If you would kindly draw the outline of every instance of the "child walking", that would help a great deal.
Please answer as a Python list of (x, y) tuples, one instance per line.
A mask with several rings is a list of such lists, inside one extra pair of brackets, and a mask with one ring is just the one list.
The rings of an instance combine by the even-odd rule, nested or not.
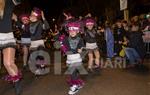
[(49, 25), (44, 15), (44, 12), (38, 8), (33, 8), (33, 9), (30, 16), (30, 27), (29, 31), (30, 29), (31, 38), (30, 53), (31, 53), (30, 56), (32, 58), (29, 58), (29, 68), (34, 74), (39, 75), (43, 74), (43, 73), (45, 74), (45, 72), (44, 72), (39, 68), (38, 69), (39, 63), (41, 63), (41, 67), (43, 67), (43, 65), (47, 64), (45, 63), (44, 63), (46, 59), (45, 60), (43, 54), (39, 55), (38, 53), (35, 59), (36, 61), (37, 62), (33, 61), (32, 55), (34, 55), (34, 53), (32, 52), (39, 50), (44, 50), (45, 44), (44, 45), (44, 40), (42, 39), (42, 35), (43, 31), (49, 29)]
[(29, 28), (30, 30), (30, 22), (29, 15), (25, 13), (22, 14), (18, 17), (20, 18), (18, 21), (17, 16), (15, 19), (16, 23), (16, 27), (19, 28), (20, 32), (21, 30), (21, 44), (23, 52), (23, 68), (26, 69), (27, 65), (28, 56), (29, 52), (29, 47), (31, 42), (30, 33)]
[[(86, 50), (87, 48), (89, 52), (88, 55), (89, 60), (88, 63), (88, 69), (89, 73), (93, 72), (93, 69), (97, 71), (95, 72), (99, 71), (100, 67), (100, 55), (99, 50), (97, 44), (97, 37), (96, 39), (97, 35), (97, 30), (94, 28), (95, 24), (95, 20), (92, 18), (87, 18), (85, 21), (85, 32), (84, 30), (85, 34), (85, 38), (86, 46)], [(94, 56), (95, 54), (95, 58), (94, 60)], [(95, 61), (95, 65), (94, 62), (93, 61)]]
[(62, 41), (62, 43), (61, 48), (63, 52), (67, 55), (67, 62), (66, 60), (67, 65), (69, 68), (67, 74), (70, 73), (68, 74), (72, 74), (69, 77), (68, 81), (66, 82), (68, 82), (70, 86), (70, 90), (68, 92), (69, 95), (73, 95), (77, 93), (79, 90), (84, 84), (83, 80), (79, 77), (79, 68), (81, 67), (82, 63), (82, 59), (80, 55), (80, 54), (82, 51), (82, 47), (84, 47), (84, 44), (82, 38), (81, 38), (78, 36), (80, 24), (78, 22), (74, 21), (72, 22), (70, 22), (67, 24), (69, 36), (67, 37), (63, 37), (65, 38), (60, 37), (60, 38)]

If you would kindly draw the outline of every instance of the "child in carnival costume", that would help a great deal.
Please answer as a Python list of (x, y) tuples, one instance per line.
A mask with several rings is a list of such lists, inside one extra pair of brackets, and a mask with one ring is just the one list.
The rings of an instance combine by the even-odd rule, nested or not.
[(29, 15), (25, 13), (22, 14), (18, 17), (21, 19), (18, 20), (17, 16), (15, 20), (16, 24), (16, 27), (20, 30), (21, 34), (21, 44), (23, 52), (23, 66), (25, 70), (27, 66), (28, 55), (29, 53), (29, 49), (31, 41), (30, 34), (30, 29), (29, 31), (30, 27), (30, 22)]
[(66, 37), (63, 35), (59, 37), (59, 40), (61, 44), (61, 50), (66, 56), (67, 54), (67, 59), (66, 61), (67, 65), (69, 68), (67, 73), (72, 74), (69, 77), (68, 81), (67, 81), (70, 86), (70, 89), (68, 93), (70, 95), (76, 94), (79, 90), (84, 84), (83, 80), (81, 78), (80, 80), (79, 73), (79, 69), (78, 69), (82, 64), (82, 59), (80, 54), (82, 51), (83, 46), (84, 48), (84, 43), (82, 39), (78, 35), (80, 28), (79, 29), (80, 25), (78, 22), (75, 21), (71, 22), (70, 22), (67, 24), (69, 36), (67, 37)]
[(33, 8), (33, 9), (30, 16), (30, 23), (31, 21), (30, 26), (31, 40), (31, 44), (30, 48), (32, 49), (36, 49), (40, 46), (43, 46), (44, 48), (44, 40), (42, 38), (42, 34), (44, 30), (48, 30), (50, 28), (49, 25), (49, 24), (44, 15), (44, 12), (38, 8)]
[[(45, 69), (43, 73), (43, 71), (44, 70), (40, 69), (46, 66), (44, 65), (48, 64), (50, 63), (47, 63), (45, 57), (44, 59), (44, 54), (38, 54), (40, 52), (36, 52), (38, 53), (36, 54), (35, 50), (36, 51), (46, 50), (45, 49), (44, 39), (42, 39), (42, 32), (43, 34), (44, 30), (48, 30), (50, 28), (49, 25), (49, 24), (46, 19), (44, 15), (44, 13), (41, 9), (37, 8), (33, 8), (32, 12), (31, 10), (30, 19), (30, 27), (29, 31), (30, 29), (31, 39), (30, 52), (31, 52), (29, 60), (29, 68), (31, 71), (37, 75), (41, 75), (45, 74)], [(34, 54), (37, 55), (35, 58)], [(40, 67), (41, 65), (41, 68), (38, 68)], [(36, 60), (33, 60), (34, 59)]]
[[(88, 69), (89, 73), (92, 73), (93, 72), (93, 68), (96, 72), (97, 73), (98, 73), (100, 69), (100, 55), (97, 43), (97, 35), (98, 35), (97, 31), (94, 26), (96, 25), (95, 20), (93, 18), (89, 17), (90, 18), (86, 18), (85, 23), (85, 28), (84, 32), (85, 36), (84, 36), (86, 44), (86, 48), (88, 51), (88, 59), (89, 57), (88, 65)], [(95, 61), (95, 65), (94, 63), (93, 61)], [(95, 60), (94, 58), (95, 55)]]

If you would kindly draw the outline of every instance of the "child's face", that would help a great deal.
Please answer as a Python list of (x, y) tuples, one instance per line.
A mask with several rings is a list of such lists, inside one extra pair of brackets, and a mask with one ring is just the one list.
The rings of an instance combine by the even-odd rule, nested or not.
[(71, 37), (75, 37), (77, 35), (78, 31), (72, 30), (73, 31), (69, 31), (70, 38)]
[(94, 26), (94, 24), (89, 24), (91, 25), (86, 25), (87, 29), (92, 30)]
[(36, 17), (33, 12), (32, 12), (30, 16), (30, 20), (31, 22), (35, 22), (38, 21), (37, 15)]
[(99, 31), (101, 32), (105, 32), (104, 28), (103, 28)]
[(28, 18), (22, 18), (21, 20), (23, 24), (27, 25), (28, 23), (29, 25), (29, 21), (30, 22)]
[(104, 32), (105, 31), (104, 27), (99, 26), (98, 29), (100, 32)]
[(134, 32), (138, 31), (139, 29), (139, 27), (134, 25), (131, 27), (131, 31)]
[(125, 28), (127, 25), (127, 23), (122, 23), (122, 24)]
[(122, 23), (120, 22), (118, 22), (116, 23), (118, 28), (121, 28), (122, 27)]

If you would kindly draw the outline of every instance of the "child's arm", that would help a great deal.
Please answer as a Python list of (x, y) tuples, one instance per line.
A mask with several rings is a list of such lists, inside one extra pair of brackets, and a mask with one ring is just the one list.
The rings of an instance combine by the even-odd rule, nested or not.
[(44, 15), (44, 12), (42, 10), (42, 15), (43, 25), (43, 29), (46, 30), (50, 28), (49, 24)]
[(62, 50), (60, 51), (63, 52), (63, 54), (67, 54), (69, 52), (70, 48), (69, 47), (69, 43), (67, 39), (68, 38), (64, 36), (66, 35), (58, 35), (58, 38), (55, 40), (58, 40), (54, 43), (54, 47), (57, 49), (58, 49)]
[(15, 26), (18, 28), (22, 28), (22, 24), (21, 23), (18, 19), (17, 15), (13, 13), (12, 18), (12, 20), (16, 21), (15, 22)]
[(22, 0), (13, 0), (11, 1), (15, 4), (13, 5), (17, 5), (20, 4)]
[(85, 47), (83, 39), (80, 39), (78, 46), (78, 48), (77, 52), (80, 53), (82, 52), (82, 48)]

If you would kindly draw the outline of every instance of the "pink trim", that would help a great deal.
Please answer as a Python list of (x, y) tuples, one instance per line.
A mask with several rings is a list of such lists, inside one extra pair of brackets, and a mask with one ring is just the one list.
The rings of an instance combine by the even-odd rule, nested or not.
[(82, 79), (78, 78), (77, 80), (73, 80), (69, 78), (67, 81), (67, 82), (70, 86), (75, 85), (84, 85), (84, 81)]
[(86, 23), (86, 25), (94, 25), (94, 23), (93, 22), (90, 22)]
[(19, 74), (14, 76), (8, 75), (4, 76), (2, 79), (8, 82), (15, 82), (21, 79), (22, 78), (22, 74), (21, 73), (17, 73)]

